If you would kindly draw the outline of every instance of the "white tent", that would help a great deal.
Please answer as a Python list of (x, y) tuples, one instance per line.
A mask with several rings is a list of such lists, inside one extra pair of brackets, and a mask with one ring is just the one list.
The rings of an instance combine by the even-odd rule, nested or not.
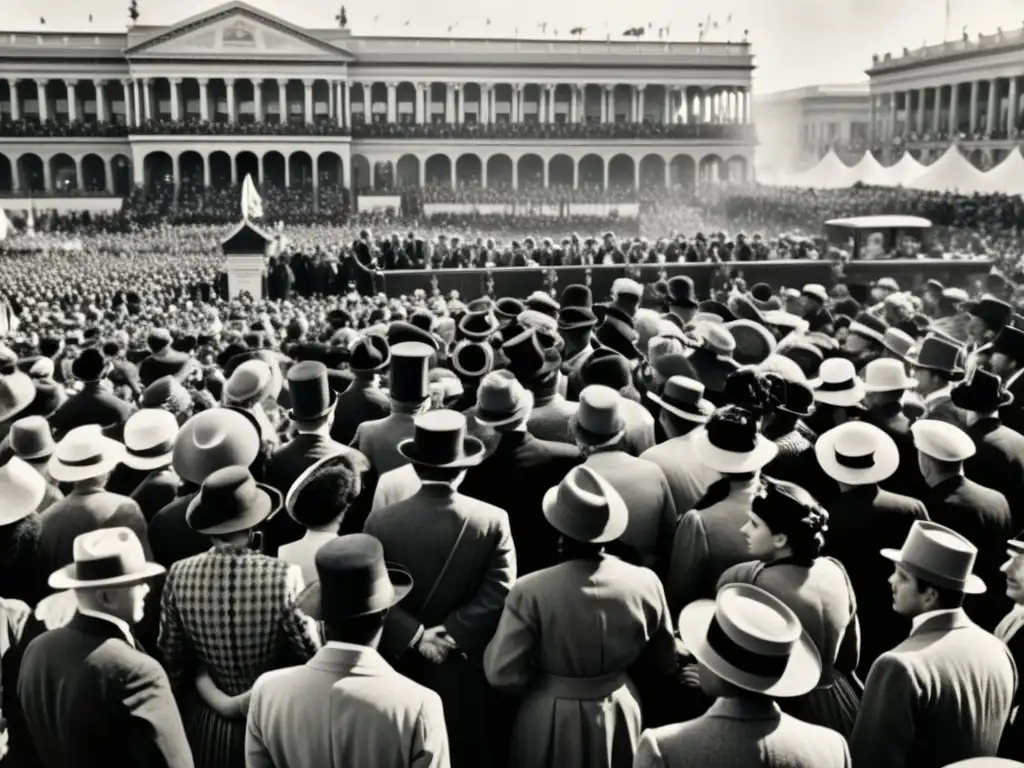
[(875, 186), (886, 185), (886, 180), (887, 169), (879, 163), (872, 153), (868, 150), (862, 157), (857, 164), (852, 167), (852, 183), (860, 183)]
[(927, 168), (913, 157), (909, 152), (905, 152), (901, 158), (892, 166), (884, 167), (882, 175), (877, 179), (877, 183), (882, 186), (905, 186), (913, 179), (920, 175)]
[(795, 177), (791, 182), (796, 186), (807, 188), (826, 189), (834, 189), (850, 186), (855, 180), (853, 170), (842, 161), (831, 148), (826, 155), (813, 167), (804, 173)]
[(981, 191), (986, 192), (999, 193), (1024, 196), (1024, 158), (1018, 148), (1014, 148), (1004, 160), (984, 174), (981, 181)]
[(984, 174), (966, 159), (954, 143), (941, 157), (919, 174), (905, 184), (908, 188), (941, 192), (952, 191), (970, 195), (982, 189)]

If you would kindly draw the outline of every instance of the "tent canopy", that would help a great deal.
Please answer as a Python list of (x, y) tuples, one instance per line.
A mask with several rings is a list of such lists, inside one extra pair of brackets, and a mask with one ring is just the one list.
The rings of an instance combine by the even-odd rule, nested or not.
[(983, 175), (981, 182), (983, 192), (1008, 194), (1024, 196), (1024, 158), (1018, 148), (1014, 148), (1003, 161)]
[(984, 174), (963, 156), (956, 144), (950, 146), (942, 156), (919, 174), (907, 182), (906, 186), (913, 189), (942, 192), (954, 191), (966, 194), (972, 194), (982, 190)]
[(874, 186), (885, 185), (885, 182), (887, 169), (881, 165), (872, 153), (869, 151), (863, 155), (858, 163), (851, 168), (853, 183), (860, 183)]
[(853, 169), (845, 164), (831, 148), (826, 155), (811, 169), (793, 179), (793, 183), (797, 186), (808, 188), (825, 189), (834, 189), (848, 187), (856, 181)]

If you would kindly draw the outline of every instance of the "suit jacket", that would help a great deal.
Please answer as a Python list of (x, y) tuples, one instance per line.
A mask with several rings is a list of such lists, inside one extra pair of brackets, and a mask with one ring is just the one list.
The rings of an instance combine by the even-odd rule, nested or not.
[(1014, 534), (1024, 528), (1024, 435), (1001, 423), (998, 418), (985, 418), (976, 422), (966, 430), (976, 445), (976, 454), (964, 462), (965, 473), (970, 479), (981, 485), (992, 489), (1002, 494), (1010, 505)]
[(358, 428), (363, 422), (383, 419), (391, 413), (391, 405), (388, 396), (380, 388), (370, 385), (366, 380), (356, 379), (336, 400), (330, 434), (331, 439), (346, 445), (351, 444)]
[[(999, 749), (999, 756), (1018, 761), (1024, 761), (1024, 718), (1019, 709), (1024, 697), (1024, 693), (1019, 685), (1014, 695), (1012, 722), (1008, 722), (1004, 730)], [(1017, 626), (1011, 633), (1002, 638), (1006, 644), (1019, 672), (1024, 664), (1024, 633), (1021, 626)], [(1019, 610), (1019, 606), (1015, 606), (1015, 610)]]
[(182, 483), (181, 479), (170, 466), (150, 472), (147, 476), (129, 496), (138, 504), (143, 515), (148, 524), (161, 509), (174, 500)]
[(1002, 642), (973, 623), (960, 609), (928, 616), (902, 643), (877, 658), (868, 676), (850, 746), (855, 765), (876, 768), (939, 768), (970, 757), (995, 756), (1011, 707), (1018, 674), (1010, 652)]
[(926, 409), (924, 418), (944, 421), (958, 427), (962, 430), (966, 430), (966, 425), (960, 413), (953, 404), (948, 393), (932, 399), (925, 398), (925, 407)]
[(850, 752), (843, 736), (829, 729), (806, 723), (783, 713), (773, 701), (742, 698), (719, 698), (705, 714), (694, 720), (644, 731), (638, 745), (632, 768), (725, 768), (762, 766), (770, 768), (849, 768), (851, 764)]
[(106, 426), (125, 422), (134, 410), (131, 405), (94, 384), (88, 384), (82, 391), (70, 397), (48, 420), (56, 438), (59, 439), (72, 429), (81, 426), (95, 424)]
[(17, 688), (28, 726), (44, 764), (50, 768), (83, 767), (191, 768), (194, 760), (166, 674), (155, 660), (131, 646), (119, 627), (103, 619), (77, 614), (67, 626), (44, 633), (30, 643), (25, 652)]
[(571, 444), (575, 442), (570, 425), (570, 421), (575, 414), (579, 406), (578, 402), (566, 400), (563, 396), (555, 392), (541, 394), (537, 393), (534, 407), (530, 414), (527, 425), (528, 431), (539, 439)]
[(303, 666), (265, 673), (256, 681), (250, 702), (246, 738), (246, 768), (449, 768), (448, 740), (441, 700), (436, 693), (398, 674), (375, 649), (331, 642)]
[(639, 458), (653, 462), (661, 468), (666, 478), (676, 512), (682, 516), (697, 504), (711, 485), (722, 477), (721, 473), (708, 467), (700, 462), (693, 447), (693, 439), (696, 434), (696, 430), (687, 434), (664, 441), (643, 452)]
[(406, 459), (397, 451), (397, 444), (403, 440), (414, 436), (414, 414), (393, 413), (381, 419), (361, 423), (357, 428), (351, 444), (365, 455), (379, 475), (408, 463)]

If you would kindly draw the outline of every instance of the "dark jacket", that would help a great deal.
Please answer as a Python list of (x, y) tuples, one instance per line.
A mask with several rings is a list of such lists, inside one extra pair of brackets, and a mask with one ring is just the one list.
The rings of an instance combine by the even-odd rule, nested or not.
[(1013, 521), (1013, 533), (1019, 532), (1024, 526), (1024, 435), (1001, 423), (998, 418), (985, 418), (974, 423), (966, 431), (975, 443), (976, 453), (964, 463), (965, 474), (976, 483), (1001, 493), (1009, 503)]
[(330, 437), (337, 442), (347, 445), (351, 444), (359, 425), (364, 422), (384, 418), (392, 412), (389, 397), (377, 386), (370, 386), (368, 382), (357, 378), (336, 400), (333, 421), (330, 431)]
[(59, 439), (68, 432), (76, 427), (93, 424), (104, 426), (125, 422), (133, 411), (132, 405), (103, 390), (96, 384), (88, 384), (82, 391), (70, 397), (48, 420), (55, 437)]

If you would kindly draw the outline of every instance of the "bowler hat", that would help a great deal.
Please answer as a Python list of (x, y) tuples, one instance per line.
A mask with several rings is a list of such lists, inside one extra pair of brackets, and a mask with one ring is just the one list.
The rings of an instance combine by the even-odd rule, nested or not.
[(439, 468), (458, 468), (475, 466), (484, 459), (484, 445), (478, 438), (466, 435), (466, 415), (452, 410), (433, 410), (416, 417), (414, 421), (414, 436), (398, 443), (397, 452), (412, 463), (423, 466)]
[(562, 292), (559, 298), (559, 303), (562, 311), (568, 308), (572, 308), (591, 309), (593, 305), (593, 297), (591, 289), (587, 285), (573, 284), (566, 287)]
[(579, 369), (579, 376), (585, 386), (596, 385), (603, 385), (618, 391), (630, 385), (632, 381), (629, 362), (624, 356), (614, 350), (607, 348), (601, 348), (593, 351), (585, 358)]
[(276, 488), (256, 482), (246, 466), (228, 466), (213, 472), (203, 482), (199, 492), (187, 506), (186, 519), (188, 526), (197, 532), (206, 535), (224, 535), (253, 529), (280, 509), (283, 503), (282, 494)]
[(980, 368), (975, 370), (971, 378), (958, 384), (951, 390), (950, 397), (954, 406), (977, 413), (991, 413), (1014, 402), (1014, 395), (1004, 387), (999, 377), (988, 371)]
[(501, 348), (508, 361), (508, 369), (524, 382), (541, 377), (557, 369), (561, 363), (561, 354), (553, 348), (547, 348), (541, 343), (537, 331), (531, 328), (523, 331), (503, 344)]
[(43, 416), (34, 415), (21, 418), (13, 423), (8, 436), (9, 444), (14, 455), (26, 461), (33, 461), (48, 458), (52, 455), (56, 445), (51, 433), (48, 422)]
[(377, 334), (366, 334), (358, 340), (351, 351), (349, 366), (352, 371), (366, 374), (379, 372), (388, 366), (390, 362), (390, 349), (387, 339)]
[(294, 365), (288, 370), (289, 393), (292, 407), (288, 416), (294, 421), (305, 421), (319, 419), (328, 414), (334, 404), (335, 397), (329, 386), (326, 366), (322, 363), (314, 361), (304, 361)]
[(72, 363), (71, 372), (74, 378), (85, 383), (96, 382), (103, 378), (108, 369), (109, 365), (100, 350), (91, 347), (83, 350)]
[(435, 350), (426, 344), (413, 341), (396, 343), (391, 346), (391, 361), (389, 373), (389, 396), (393, 401), (410, 404), (419, 404), (429, 397), (429, 370), (430, 360)]
[(977, 547), (964, 537), (951, 529), (934, 522), (915, 520), (901, 550), (886, 548), (881, 550), (882, 556), (898, 564), (912, 575), (937, 587), (967, 594), (980, 594), (986, 592), (986, 586), (979, 576), (972, 573), (978, 552)]
[(670, 278), (664, 283), (659, 282), (655, 286), (655, 293), (669, 304), (685, 308), (696, 309), (700, 303), (696, 300), (694, 282), (688, 275), (677, 275)]

